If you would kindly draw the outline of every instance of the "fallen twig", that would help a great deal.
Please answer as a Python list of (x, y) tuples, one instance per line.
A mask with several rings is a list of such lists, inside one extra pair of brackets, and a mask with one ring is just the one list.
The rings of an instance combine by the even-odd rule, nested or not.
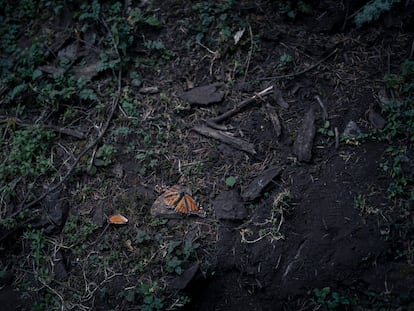
[(282, 129), (280, 121), (277, 113), (275, 107), (274, 107), (269, 104), (268, 104), (264, 107), (266, 107), (266, 112), (269, 117), (272, 124), (276, 133), (276, 137), (279, 138), (282, 132)]
[(279, 89), (275, 87), (274, 90), (274, 99), (275, 99), (277, 104), (283, 108), (286, 109), (290, 108), (289, 107), (289, 105), (283, 97), (282, 93)]
[(61, 294), (50, 286), (44, 281), (39, 277), (38, 279), (40, 283), (50, 290), (52, 292), (57, 296), (58, 296), (61, 302), (61, 310), (63, 311), (65, 308), (65, 304), (64, 299)]
[(319, 96), (317, 95), (316, 94), (315, 98), (318, 102), (322, 109), (323, 113), (323, 118), (325, 122), (328, 118), (328, 113), (326, 107)]
[(337, 127), (334, 128), (335, 138), (335, 148), (338, 149), (339, 147), (339, 132)]
[(238, 149), (253, 155), (257, 154), (256, 153), (253, 144), (247, 142), (247, 141), (237, 138), (233, 137), (228, 133), (214, 129), (204, 126), (196, 126), (192, 128), (196, 132), (202, 135), (210, 137), (221, 141)]
[(253, 35), (251, 26), (249, 25), (250, 43), (250, 47), (246, 64), (245, 74), (244, 75), (243, 82), (247, 81), (246, 80), (249, 69), (251, 58), (253, 50)]
[(225, 130), (226, 128), (217, 124), (218, 123), (223, 121), (235, 115), (236, 114), (251, 103), (255, 101), (257, 99), (270, 94), (273, 92), (274, 86), (271, 86), (267, 88), (247, 99), (243, 101), (237, 106), (230, 110), (214, 118), (207, 120), (207, 125), (213, 128), (221, 130)]
[(289, 74), (276, 76), (266, 77), (260, 78), (256, 80), (258, 81), (268, 80), (279, 79), (290, 78), (294, 77), (299, 76), (311, 70), (319, 65), (328, 59), (335, 54), (338, 50), (338, 48), (335, 49), (325, 57), (314, 64), (303, 70), (298, 72), (296, 72)]

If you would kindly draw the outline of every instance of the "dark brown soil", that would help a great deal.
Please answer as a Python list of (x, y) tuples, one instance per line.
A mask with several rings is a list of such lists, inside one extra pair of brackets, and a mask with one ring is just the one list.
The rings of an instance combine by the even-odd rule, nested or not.
[[(70, 302), (73, 292), (80, 296), (90, 294), (82, 303), (92, 310), (132, 310), (139, 305), (116, 295), (129, 286), (157, 279), (169, 297), (182, 293), (192, 298), (185, 310), (317, 310), (380, 310), (408, 310), (414, 303), (414, 273), (412, 257), (396, 255), (412, 247), (413, 232), (400, 237), (401, 214), (394, 200), (388, 199), (386, 190), (391, 180), (380, 167), (386, 149), (396, 143), (367, 140), (353, 144), (341, 141), (337, 147), (335, 138), (317, 131), (324, 126), (324, 113), (314, 96), (319, 95), (325, 106), (331, 130), (337, 129), (341, 135), (349, 121), (355, 121), (364, 134), (373, 130), (368, 118), (368, 108), (379, 105), (378, 94), (385, 88), (383, 78), (386, 73), (399, 73), (401, 62), (412, 56), (414, 4), (410, 1), (401, 3), (372, 23), (356, 29), (351, 15), (361, 7), (364, 1), (311, 1), (312, 14), (298, 14), (294, 20), (281, 13), (277, 1), (241, 1), (233, 13), (245, 17), (249, 24), (239, 49), (230, 39), (226, 44), (196, 45), (189, 49), (185, 45), (196, 33), (185, 25), (196, 23), (202, 17), (192, 14), (192, 1), (151, 1), (142, 9), (154, 12), (164, 25), (161, 30), (146, 34), (148, 40), (158, 38), (177, 56), (157, 67), (142, 66), (143, 86), (157, 86), (162, 94), (135, 94), (141, 102), (139, 117), (151, 136), (154, 146), (146, 146), (140, 133), (115, 140), (109, 133), (103, 138), (103, 142), (117, 146), (116, 162), (92, 177), (80, 169), (66, 185), (65, 197), (69, 203), (69, 219), (84, 218), (98, 226), (81, 251), (59, 248), (59, 238), (64, 243), (66, 235), (49, 233), (66, 264), (59, 273), (61, 280), (50, 284)], [(194, 195), (208, 213), (206, 218), (190, 217), (170, 219), (161, 228), (147, 224), (161, 220), (149, 212), (156, 197), (152, 187), (162, 183), (189, 185)], [(246, 153), (214, 139), (200, 135), (191, 129), (220, 114), (271, 85), (279, 89), (290, 108), (281, 108), (273, 96), (264, 96), (224, 122), (235, 136), (254, 145), (256, 155)], [(166, 249), (154, 239), (158, 233), (166, 240), (192, 241), (200, 244), (196, 255), (184, 268), (199, 261), (200, 269), (181, 278), (164, 270)], [(188, 89), (190, 81), (195, 87), (220, 82), (225, 84), (224, 101), (206, 106), (190, 105), (180, 99), (180, 94)], [(299, 161), (294, 146), (306, 114), (311, 108), (314, 112), (316, 133), (311, 146), (310, 161)], [(251, 181), (271, 166), (282, 170), (263, 190), (258, 198), (246, 202), (242, 198)], [(341, 304), (331, 307), (315, 300), (314, 289), (328, 288), (344, 297), (358, 297), (361, 306)], [(2, 256), (12, 255), (15, 265), (26, 254), (20, 233), (12, 232)], [(143, 172), (144, 161), (133, 157), (127, 150), (131, 142), (136, 142), (138, 149), (152, 151), (159, 164)], [(102, 220), (115, 211), (128, 216), (129, 224), (121, 228), (105, 227)], [(109, 257), (113, 248), (119, 251), (119, 259), (110, 262), (105, 269), (88, 261), (90, 256)], [(146, 229), (155, 245), (135, 243), (136, 231)], [(117, 110), (109, 131), (129, 121)], [(16, 297), (10, 290), (11, 282), (0, 293), (0, 303)], [(131, 270), (143, 257), (154, 272)], [(282, 126), (279, 138), (271, 118), (272, 112), (276, 112)], [(280, 57), (285, 54), (293, 56), (294, 61), (281, 68)], [(123, 246), (127, 239), (133, 240), (134, 253), (129, 253)], [(86, 280), (100, 290), (83, 293)], [(359, 196), (366, 200), (366, 210), (361, 210), (355, 202)], [(28, 281), (32, 277), (22, 269), (14, 274)], [(225, 181), (228, 176), (236, 177), (235, 187), (229, 187)], [(151, 258), (139, 253), (141, 247), (156, 254)], [(217, 38), (219, 31), (212, 27), (206, 35)], [(157, 127), (167, 137), (158, 141)], [(226, 217), (226, 211), (216, 212), (224, 207), (234, 210)], [(412, 206), (410, 214), (404, 216), (408, 224), (413, 217)], [(33, 293), (22, 302), (33, 301)], [(282, 79), (276, 76), (298, 73)], [(179, 292), (167, 285), (174, 283)], [(104, 287), (109, 296), (101, 294)], [(79, 220), (80, 227), (86, 220)]]

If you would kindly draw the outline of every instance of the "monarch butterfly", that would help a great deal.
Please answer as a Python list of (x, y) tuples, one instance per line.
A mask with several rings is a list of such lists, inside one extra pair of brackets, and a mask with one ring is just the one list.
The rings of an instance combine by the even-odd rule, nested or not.
[(206, 217), (206, 213), (197, 203), (191, 195), (187, 193), (184, 189), (178, 186), (166, 187), (157, 185), (155, 190), (162, 194), (164, 201), (165, 207), (169, 209), (173, 209), (177, 212), (187, 215), (196, 215), (202, 217)]
[(116, 214), (114, 215), (110, 215), (112, 216), (108, 217), (108, 223), (116, 225), (123, 225), (128, 223), (128, 219), (122, 215), (120, 214)]

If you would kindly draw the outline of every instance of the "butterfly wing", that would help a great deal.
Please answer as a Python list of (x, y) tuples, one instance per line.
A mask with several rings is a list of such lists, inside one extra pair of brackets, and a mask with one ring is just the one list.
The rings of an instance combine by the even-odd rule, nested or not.
[(173, 209), (177, 212), (182, 214), (187, 215), (193, 214), (202, 217), (206, 217), (206, 213), (197, 203), (192, 196), (185, 191), (181, 188), (177, 186), (170, 187), (158, 186), (157, 184), (156, 190), (163, 195), (165, 207), (169, 209)]
[[(180, 204), (181, 203), (180, 209), (185, 211), (184, 213), (188, 215), (193, 214), (201, 217), (205, 217), (206, 215), (205, 211), (200, 207), (194, 199), (193, 197), (188, 194), (185, 194), (184, 198), (178, 203)], [(176, 208), (176, 209), (179, 208), (178, 204)]]
[(188, 211), (185, 198), (186, 198), (187, 195), (185, 194), (183, 195), (182, 195), (180, 199), (175, 205), (175, 211), (180, 213), (183, 214), (187, 215), (188, 213)]
[(164, 196), (164, 203), (167, 208), (175, 208), (178, 202), (180, 201), (181, 197), (180, 193), (176, 193), (178, 194), (172, 194), (168, 196)]
[(180, 201), (183, 194), (179, 189), (175, 187), (170, 187), (172, 188), (165, 188), (164, 193), (163, 191), (164, 203), (167, 208), (175, 208), (176, 206), (179, 202)]
[(171, 187), (169, 188), (165, 188), (163, 192), (164, 196), (169, 197), (169, 196), (178, 195), (182, 192), (179, 188), (175, 187)]
[(120, 225), (124, 225), (128, 223), (128, 219), (124, 216), (120, 214), (116, 214), (114, 215), (110, 215), (112, 216), (108, 217), (108, 222), (111, 224)]

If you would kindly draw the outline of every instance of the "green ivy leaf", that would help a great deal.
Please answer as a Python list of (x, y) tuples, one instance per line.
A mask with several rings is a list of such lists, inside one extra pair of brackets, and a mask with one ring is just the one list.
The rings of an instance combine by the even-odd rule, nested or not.
[(230, 176), (226, 178), (226, 184), (228, 187), (233, 188), (236, 183), (236, 180), (234, 176)]

